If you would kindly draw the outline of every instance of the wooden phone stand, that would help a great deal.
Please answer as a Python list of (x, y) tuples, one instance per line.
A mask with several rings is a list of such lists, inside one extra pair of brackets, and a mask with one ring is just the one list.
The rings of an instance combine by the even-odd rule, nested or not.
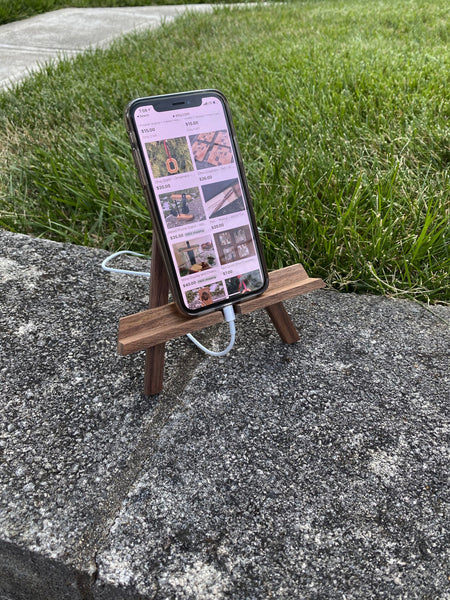
[[(171, 339), (193, 332), (224, 321), (223, 313), (219, 310), (196, 317), (190, 317), (182, 314), (173, 303), (168, 304), (169, 281), (158, 243), (153, 237), (149, 309), (135, 314), (124, 317), (119, 320), (118, 351), (119, 355), (126, 355), (146, 349), (146, 356), (144, 382), (144, 394), (147, 396), (160, 393), (163, 387), (165, 343)], [(283, 305), (283, 301), (325, 286), (324, 282), (318, 278), (309, 278), (301, 263), (269, 273), (269, 287), (263, 294), (252, 299), (234, 305), (237, 316), (265, 308), (283, 342), (291, 344), (299, 340), (298, 333)]]

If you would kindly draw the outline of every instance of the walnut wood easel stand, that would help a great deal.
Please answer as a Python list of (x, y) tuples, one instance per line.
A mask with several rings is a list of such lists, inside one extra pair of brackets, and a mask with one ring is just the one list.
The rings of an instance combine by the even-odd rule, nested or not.
[[(119, 322), (118, 354), (125, 355), (146, 349), (144, 392), (146, 396), (160, 393), (163, 388), (164, 362), (165, 343), (171, 339), (193, 332), (224, 321), (222, 310), (195, 317), (184, 316), (173, 303), (168, 304), (169, 282), (158, 244), (154, 238), (152, 249), (149, 310), (121, 318)], [(283, 342), (291, 344), (299, 340), (299, 335), (283, 305), (283, 301), (325, 286), (324, 282), (318, 278), (309, 278), (301, 263), (269, 273), (269, 287), (262, 295), (234, 305), (237, 316), (265, 308)]]

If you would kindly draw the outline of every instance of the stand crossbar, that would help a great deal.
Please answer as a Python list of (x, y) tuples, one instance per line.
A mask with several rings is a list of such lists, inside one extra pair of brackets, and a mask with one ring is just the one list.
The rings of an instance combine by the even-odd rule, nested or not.
[[(166, 342), (179, 336), (194, 332), (224, 321), (223, 313), (219, 310), (196, 317), (190, 317), (181, 313), (173, 303), (168, 303), (169, 282), (158, 244), (154, 240), (152, 254), (149, 309), (135, 314), (123, 317), (119, 321), (118, 344), (117, 348), (119, 355), (128, 355), (137, 351), (146, 350), (146, 359), (144, 385), (144, 395), (150, 395), (161, 393), (163, 386), (164, 354)], [(241, 315), (265, 308), (283, 342), (291, 344), (299, 340), (299, 335), (283, 305), (282, 302), (299, 295), (324, 287), (324, 282), (318, 278), (310, 278), (301, 264), (297, 264), (269, 273), (269, 285), (266, 291), (261, 295), (234, 305), (236, 314)]]

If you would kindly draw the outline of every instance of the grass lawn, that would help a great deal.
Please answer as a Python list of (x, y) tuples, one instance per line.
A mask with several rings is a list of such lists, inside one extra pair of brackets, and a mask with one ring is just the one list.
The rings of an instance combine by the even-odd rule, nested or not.
[(301, 261), (312, 276), (320, 276), (337, 289), (391, 294), (431, 302), (449, 302), (450, 145), (449, 140), (449, 10), (447, 0), (311, 0), (299, 2), (184, 16), (158, 30), (130, 35), (105, 50), (98, 50), (40, 71), (11, 92), (0, 94), (0, 227), (80, 244), (148, 251), (151, 243), (151, 225), (137, 181), (122, 119), (124, 105), (134, 97), (209, 87), (221, 89), (230, 101), (270, 269)]

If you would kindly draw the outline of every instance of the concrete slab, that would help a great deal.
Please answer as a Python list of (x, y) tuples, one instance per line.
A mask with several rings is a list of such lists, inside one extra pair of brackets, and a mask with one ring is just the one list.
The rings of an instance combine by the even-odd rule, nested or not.
[(34, 69), (50, 60), (73, 55), (92, 47), (104, 47), (111, 43), (116, 37), (134, 30), (157, 27), (164, 20), (171, 20), (186, 10), (203, 11), (211, 10), (211, 6), (206, 4), (190, 5), (128, 7), (110, 8), (70, 8), (57, 10), (27, 19), (0, 26), (0, 89), (6, 87), (14, 81), (18, 81)]
[[(286, 304), (302, 336), (298, 344), (283, 346), (264, 312), (238, 318), (237, 347), (224, 359), (209, 359), (183, 338), (167, 345), (166, 387), (160, 397), (142, 398), (143, 354), (122, 359), (115, 352), (118, 317), (146, 307), (147, 280), (101, 273), (99, 266), (105, 252), (0, 232), (0, 452), (0, 596), (1, 600), (220, 598), (349, 598), (449, 598), (448, 443), (449, 307), (426, 309), (412, 302), (320, 290)], [(207, 345), (223, 344), (228, 336), (221, 327), (203, 333)]]
[[(59, 53), (51, 50), (36, 49), (30, 48), (11, 49), (4, 46), (0, 48), (0, 56), (2, 59), (0, 63), (0, 89), (5, 88), (29, 75), (32, 71), (38, 68), (42, 65), (57, 59)], [(65, 56), (73, 56), (77, 54), (77, 51), (66, 51)]]

